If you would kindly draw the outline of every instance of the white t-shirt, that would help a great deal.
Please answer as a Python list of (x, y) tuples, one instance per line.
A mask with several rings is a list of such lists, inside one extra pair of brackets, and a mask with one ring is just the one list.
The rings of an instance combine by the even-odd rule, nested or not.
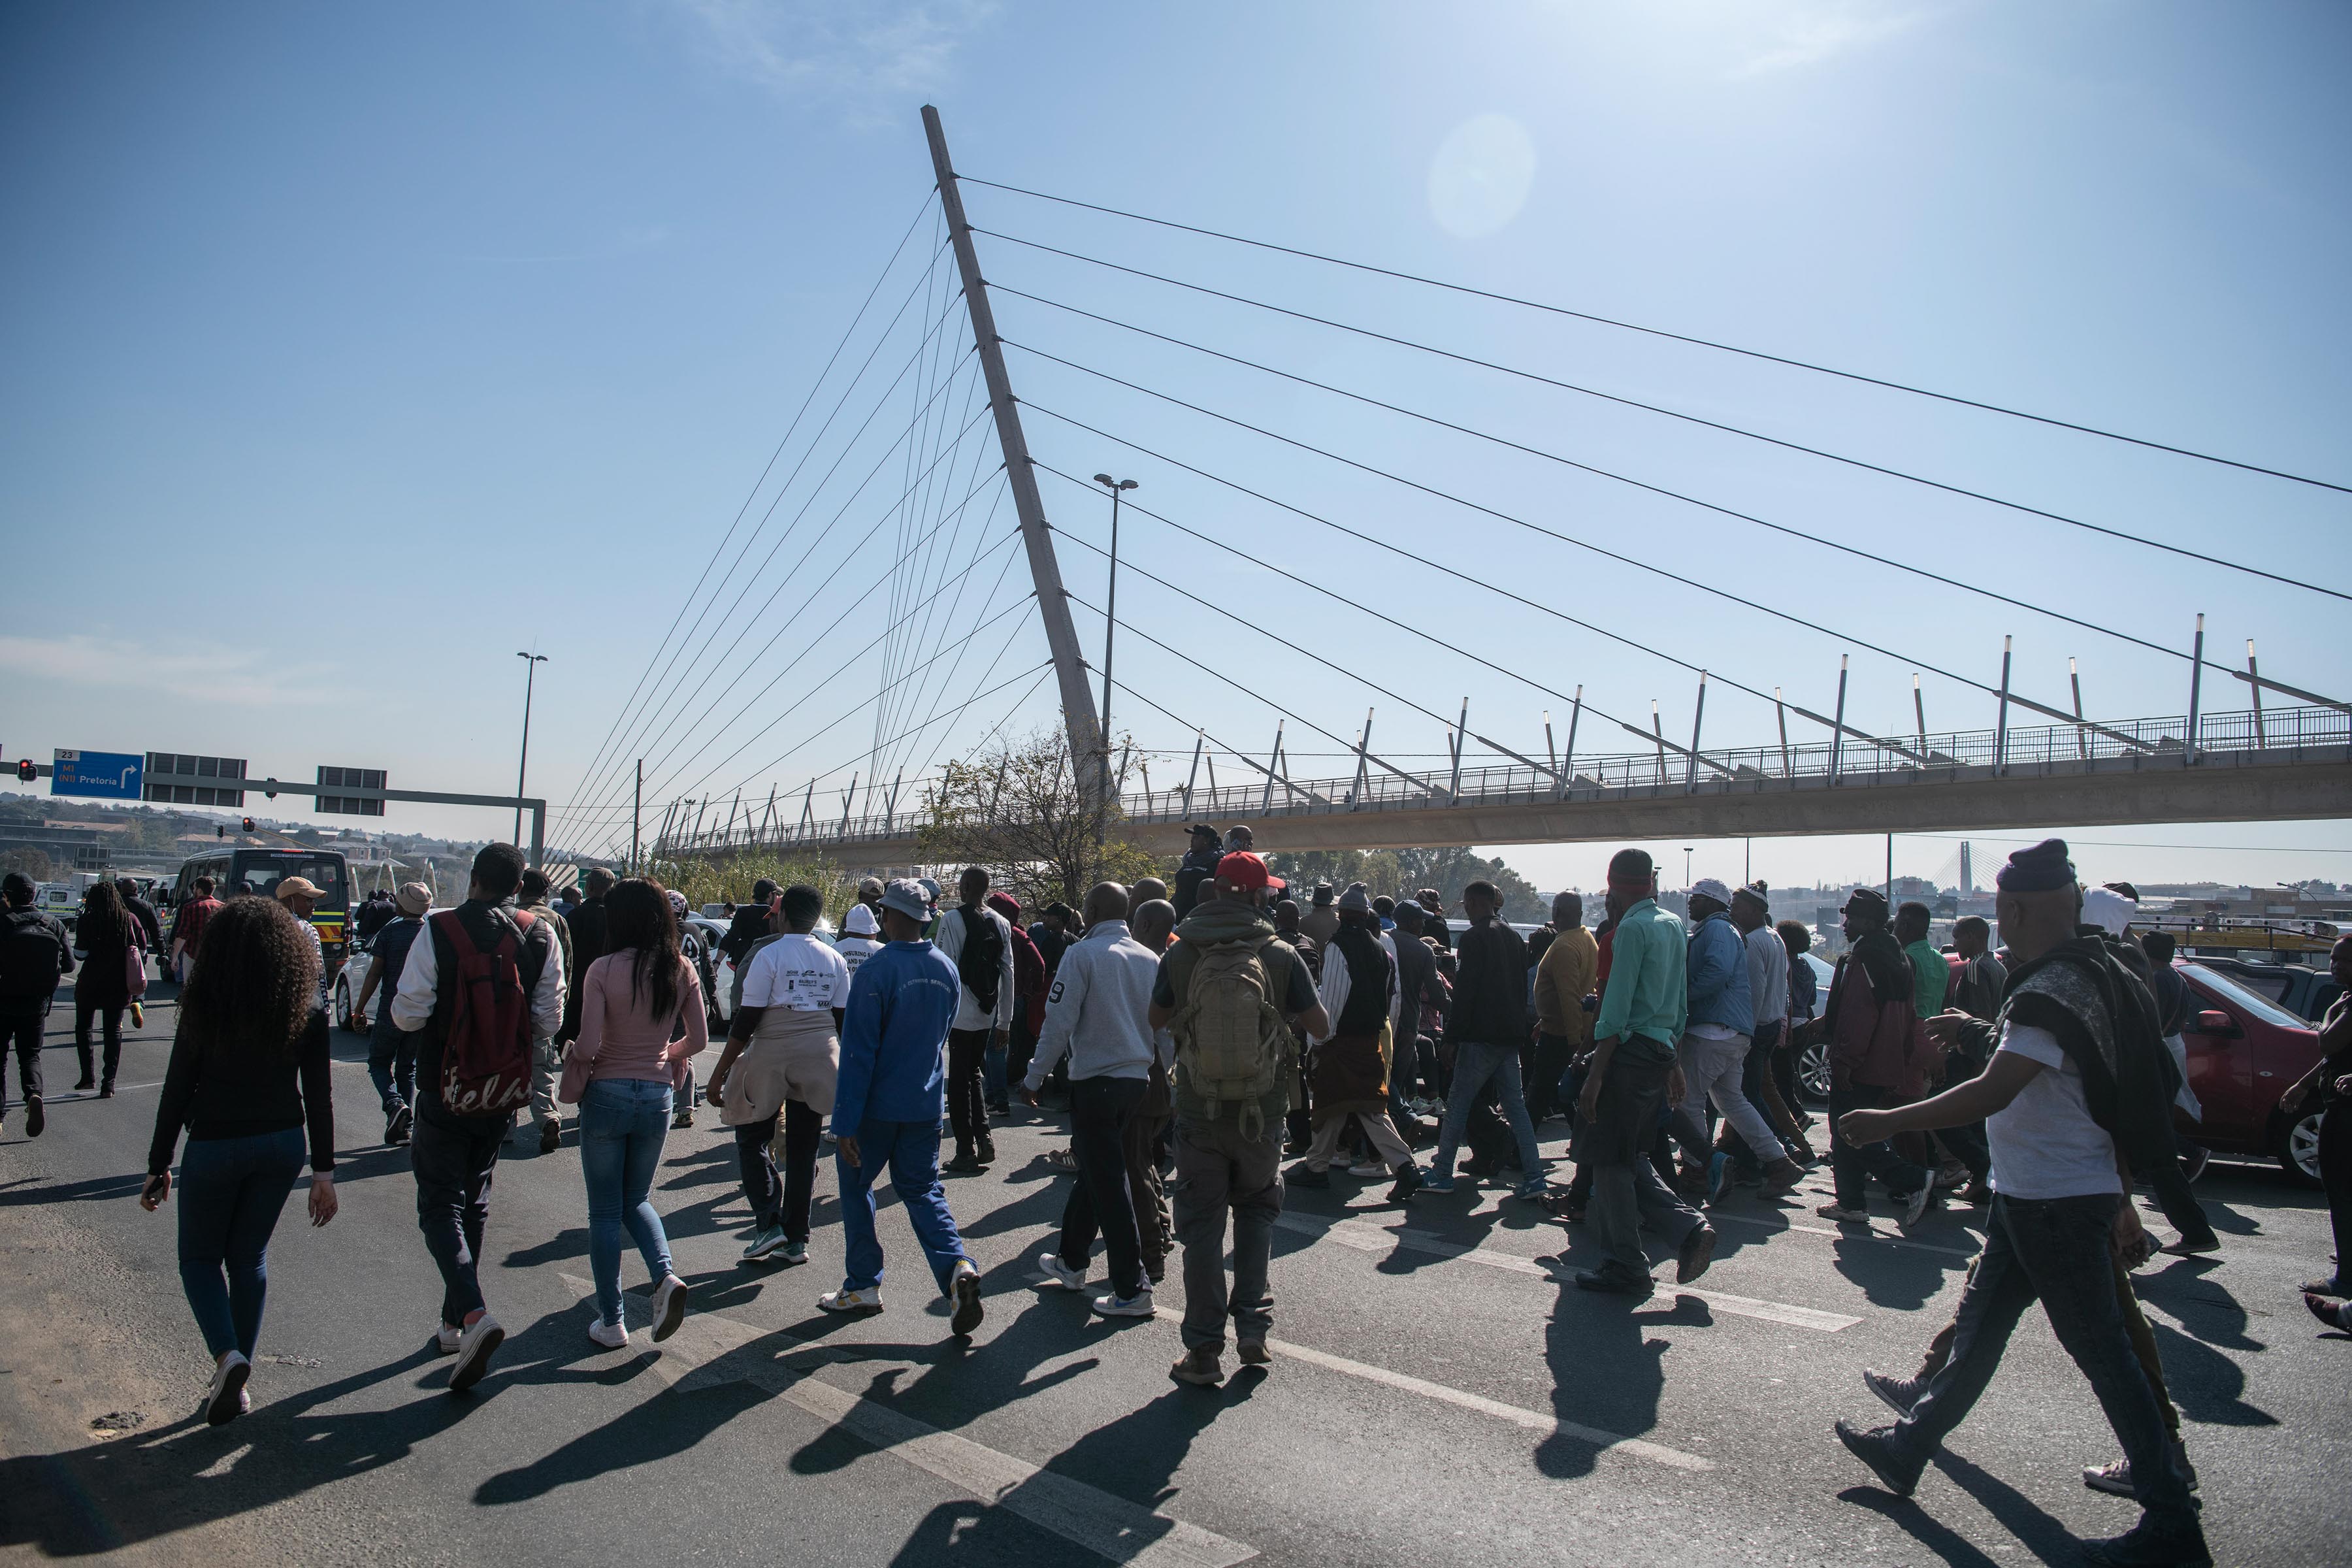
[(853, 974), (867, 957), (880, 949), (883, 944), (874, 938), (854, 935), (845, 935), (837, 939), (834, 949), (845, 963), (848, 973)]
[(2112, 1138), (2095, 1122), (2087, 1108), (2082, 1076), (2066, 1057), (2055, 1036), (2046, 1029), (2005, 1024), (1997, 1052), (2011, 1052), (2041, 1064), (2042, 1068), (2007, 1107), (1987, 1119), (1993, 1189), (2012, 1200), (2044, 1200), (2122, 1192)]
[(814, 1012), (846, 1006), (850, 985), (850, 968), (843, 954), (821, 940), (807, 934), (785, 934), (761, 947), (753, 956), (743, 987), (742, 1003), (745, 1006), (780, 1007), (793, 1011)]

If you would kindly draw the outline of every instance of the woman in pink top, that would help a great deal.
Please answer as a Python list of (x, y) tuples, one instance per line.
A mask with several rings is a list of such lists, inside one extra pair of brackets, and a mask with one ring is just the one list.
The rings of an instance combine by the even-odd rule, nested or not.
[(695, 968), (682, 957), (677, 925), (665, 889), (651, 879), (633, 879), (620, 882), (606, 898), (607, 952), (587, 969), (583, 982), (579, 1035), (567, 1052), (567, 1077), (587, 1080), (580, 1098), (580, 1150), (589, 1210), (589, 1251), (599, 1313), (589, 1337), (610, 1349), (627, 1344), (620, 1289), (622, 1232), (625, 1224), (655, 1281), (653, 1339), (665, 1340), (675, 1331), (685, 1312), (687, 1286), (675, 1273), (663, 1224), (647, 1198), (670, 1122), (673, 1090), (687, 1080), (690, 1058), (708, 1046), (706, 1010)]

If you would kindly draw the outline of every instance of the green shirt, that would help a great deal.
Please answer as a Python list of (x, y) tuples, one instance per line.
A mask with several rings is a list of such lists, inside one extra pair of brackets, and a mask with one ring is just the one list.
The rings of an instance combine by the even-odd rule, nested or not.
[(1912, 963), (1915, 1010), (1919, 1018), (1926, 1019), (1941, 1012), (1950, 978), (1949, 968), (1941, 952), (1923, 938), (1905, 947), (1904, 952)]
[(1685, 931), (1681, 920), (1646, 898), (1625, 912), (1612, 931), (1609, 977), (1593, 1028), (1594, 1039), (1618, 1038), (1622, 1049), (1638, 1036), (1671, 1054), (1684, 1029), (1687, 1016)]

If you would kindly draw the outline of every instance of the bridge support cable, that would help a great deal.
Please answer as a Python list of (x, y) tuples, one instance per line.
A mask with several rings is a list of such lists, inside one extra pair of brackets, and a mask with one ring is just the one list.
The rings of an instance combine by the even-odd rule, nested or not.
[[(2352, 595), (2233, 561), (1934, 479), (1449, 350), (983, 228), (992, 237), (1307, 322), (1746, 438), (2238, 573), (2282, 585), (2348, 600)], [(998, 291), (1223, 361), (1452, 429), (1591, 473), (1839, 549), (1833, 542), (1642, 481), (1360, 394), (1000, 283), (993, 284)]]
[[(954, 667), (950, 665), (943, 668), (942, 677), (925, 716), (925, 728), (946, 699)], [(941, 730), (935, 738), (930, 750), (916, 771), (918, 777), (928, 774), (950, 734), (951, 730)], [(1013, 646), (1009, 639), (998, 651), (974, 683), (976, 687), (988, 681), (997, 665)], [(1005, 575), (1009, 574), (1013, 558), (1009, 555), (983, 600), (983, 604), (992, 603)]]
[(991, 181), (967, 175), (971, 184), (1020, 195), (1494, 301), (1874, 386), (2336, 492), (2352, 495), (2352, 487), (2080, 423), (1861, 373), (1461, 284)]
[[(834, 403), (815, 432), (810, 437), (808, 445), (763, 511), (760, 521), (747, 536), (734, 562), (727, 571), (730, 576), (739, 569), (761, 533), (765, 531), (782, 501), (788, 496), (810, 460), (823, 446), (825, 437), (871, 370), (875, 360), (890, 339), (906, 311), (932, 273), (940, 254), (945, 248), (943, 245), (933, 252), (930, 260), (881, 331), (873, 346)], [(608, 772), (620, 767), (620, 761), (631, 754), (628, 742), (625, 739), (620, 742), (617, 751), (613, 750), (614, 737), (661, 699), (647, 690), (645, 679), (641, 678), (629, 700), (624, 704), (621, 714), (588, 768), (583, 770), (582, 784), (574, 791), (574, 800), (585, 798), (603, 787), (605, 773), (599, 773), (600, 765)], [(686, 623), (687, 614), (692, 607), (693, 595), (662, 638), (662, 644), (647, 660), (647, 668), (650, 673), (666, 647), (669, 658), (661, 663), (660, 673), (652, 677), (656, 689), (668, 679), (692, 633), (684, 637), (678, 637), (678, 627)], [(939, 323), (934, 321), (889, 385), (893, 388), (916, 365), (930, 338), (937, 331)], [(720, 588), (714, 586), (709, 602), (695, 617), (694, 626), (698, 629), (716, 605)], [(716, 565), (728, 540), (732, 540), (734, 529), (731, 525), (729, 532), (705, 569), (703, 579), (698, 580), (696, 594), (699, 593), (700, 582), (708, 579), (711, 567)], [(874, 415), (877, 415), (887, 401), (890, 389), (887, 387), (877, 399), (874, 409), (866, 423), (869, 425)], [(759, 493), (756, 486), (745, 503), (745, 510)], [(796, 429), (806, 410), (804, 405), (801, 413), (795, 416), (794, 426)], [(773, 463), (772, 458), (769, 469), (763, 469), (762, 485)], [(842, 344), (846, 345), (849, 335), (845, 333)], [(835, 361), (828, 360), (826, 374)], [(858, 433), (862, 435), (865, 426), (862, 423)], [(813, 388), (811, 397), (813, 402), (816, 388)], [(839, 347), (835, 353), (837, 360)], [(850, 439), (853, 446), (856, 437)], [(822, 374), (818, 385), (822, 385)]]
[(1012, 394), (992, 312), (937, 108), (925, 104), (922, 116), (940, 199), (963, 286), (963, 295), (996, 420), (1002, 458), (1011, 482), (1017, 517), (1032, 573), (1034, 589), (1055, 670), (1073, 769), (1080, 770), (1082, 790), (1099, 799), (1107, 795), (1108, 758), (1086, 668), (1069, 615), (1041, 498), (1037, 490), (1017, 405)]
[[(665, 702), (694, 672), (713, 641), (791, 538), (883, 411), (899, 383), (911, 372), (943, 323), (945, 314), (932, 321), (914, 353), (876, 400), (874, 405), (843, 446), (756, 568), (748, 574), (740, 573), (742, 563), (795, 482), (863, 377), (866, 366), (860, 366), (859, 380), (853, 380), (785, 483), (779, 489), (730, 569), (730, 575), (741, 578), (734, 601), (714, 617), (709, 611), (719, 602), (716, 591), (696, 627), (701, 631), (701, 643), (689, 653), (687, 647), (693, 634), (675, 639), (654, 691), (647, 694), (635, 717), (635, 725), (625, 737), (621, 749), (610, 756), (603, 780), (583, 789), (592, 809), (609, 802), (622, 784), (621, 760), (645, 749), (642, 734), (659, 704)], [(878, 473), (898, 446), (914, 434), (912, 422), (887, 448), (851, 497), (852, 501)], [(847, 501), (826, 526), (826, 532), (838, 522), (849, 505)], [(870, 353), (866, 364), (870, 365), (874, 355)]]
[[(656, 646), (628, 698), (623, 701), (624, 715), (634, 702), (657, 661), (660, 649), (668, 645), (724, 552), (808, 411), (880, 291), (930, 206), (930, 195), (927, 193), (885, 265), (844, 331), (761, 473), (725, 534), (719, 542), (670, 626)], [(618, 716), (583, 772), (583, 781), (591, 776), (625, 720)]]
[[(901, 696), (906, 700), (897, 705), (902, 717), (928, 705), (927, 715), (937, 712), (939, 703), (944, 700), (953, 675), (953, 666), (937, 667)], [(940, 619), (937, 634), (923, 644), (925, 653), (931, 652), (957, 623), (972, 577), (960, 573), (954, 597)], [(1016, 537), (1018, 533), (997, 535), (997, 515), (1007, 494), (1005, 488), (998, 488), (982, 524), (982, 534), (976, 550), (990, 538)], [(992, 603), (1015, 557), (1010, 553), (978, 602), (982, 607)], [(929, 758), (916, 771), (919, 774), (928, 770)], [(992, 554), (995, 546), (988, 546)]]

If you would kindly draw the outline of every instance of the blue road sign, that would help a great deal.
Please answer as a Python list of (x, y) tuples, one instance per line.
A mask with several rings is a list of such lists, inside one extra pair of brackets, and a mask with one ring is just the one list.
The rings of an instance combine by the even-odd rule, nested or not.
[(51, 795), (136, 800), (140, 798), (144, 757), (136, 753), (111, 753), (58, 749), (54, 752)]

